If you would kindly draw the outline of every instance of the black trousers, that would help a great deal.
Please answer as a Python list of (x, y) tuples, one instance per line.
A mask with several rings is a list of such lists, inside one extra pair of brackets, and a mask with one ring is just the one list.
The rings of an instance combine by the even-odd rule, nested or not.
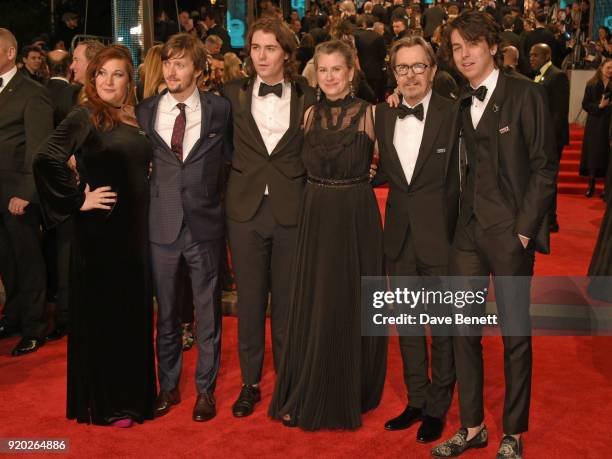
[[(503, 415), (504, 434), (519, 434), (528, 430), (532, 366), (532, 351), (531, 336), (527, 336), (530, 329), (530, 281), (533, 273), (534, 251), (530, 248), (524, 249), (514, 229), (515, 221), (504, 222), (486, 229), (482, 228), (473, 217), (467, 224), (459, 220), (452, 249), (449, 270), (451, 276), (482, 276), (481, 285), (470, 284), (471, 289), (483, 289), (489, 286), (489, 274), (493, 275), (499, 322), (503, 333), (505, 388)], [(483, 374), (482, 336), (472, 331), (468, 336), (456, 336), (453, 343), (458, 387), (461, 423), (465, 427), (476, 427), (484, 421), (483, 392)], [(518, 276), (512, 278), (494, 276)]]
[(275, 220), (268, 199), (264, 198), (260, 207), (254, 217), (245, 223), (228, 220), (229, 239), (236, 282), (238, 301), (238, 326), (239, 356), (243, 383), (251, 385), (259, 383), (261, 378), (265, 345), (266, 312), (269, 293), (271, 294), (271, 329), (274, 366), (276, 371), (281, 357), (285, 335), (288, 309), (290, 304), (290, 287), (292, 266), (297, 234), (297, 226), (284, 227)]
[[(416, 336), (414, 325), (409, 329), (404, 329), (404, 334), (399, 335), (399, 342), (403, 365), (404, 380), (408, 393), (408, 404), (413, 407), (423, 409), (427, 415), (438, 418), (443, 418), (451, 405), (455, 382), (455, 372), (451, 330), (444, 333), (441, 329), (431, 337), (431, 381), (429, 377), (429, 361), (426, 336), (422, 325), (419, 329), (420, 333)], [(441, 260), (441, 264), (436, 266), (425, 264), (418, 259), (412, 238), (408, 235), (401, 252), (395, 260), (388, 260), (387, 265), (389, 276), (420, 276), (425, 277), (446, 276), (448, 272), (448, 264)], [(424, 282), (418, 282), (410, 287), (415, 290), (419, 290)]]
[(6, 304), (4, 310), (4, 315), (10, 326), (21, 328), (23, 337), (34, 338), (42, 338), (46, 330), (45, 308), (46, 286), (46, 273), (41, 244), (41, 218), (40, 209), (37, 204), (29, 204), (25, 209), (25, 215), (15, 216), (4, 210), (0, 213), (0, 269), (6, 293)]
[[(558, 181), (557, 181), (554, 192), (554, 196), (552, 202), (551, 209), (549, 217), (549, 223), (552, 224), (557, 222), (557, 208), (558, 186)], [(557, 147), (557, 156), (558, 160), (556, 165), (559, 166), (564, 145), (562, 145)]]
[(56, 302), (55, 323), (55, 327), (66, 327), (68, 323), (69, 279), (71, 249), (73, 233), (73, 220), (70, 218), (56, 227), (43, 232), (43, 250), (47, 271), (47, 302)]
[[(185, 267), (188, 271), (191, 284), (195, 314), (195, 331), (197, 338), (198, 357), (196, 369), (196, 389), (200, 392), (214, 392), (220, 363), (221, 339), (221, 299), (219, 270), (221, 245), (219, 239), (208, 241), (195, 241), (187, 226), (183, 225), (177, 240), (171, 244), (159, 244), (151, 243), (151, 254), (153, 278), (158, 305), (156, 349), (160, 387), (162, 391), (169, 391), (178, 387), (182, 368), (182, 343), (181, 326), (184, 298), (181, 293), (185, 286)], [(185, 266), (181, 267), (184, 259)]]

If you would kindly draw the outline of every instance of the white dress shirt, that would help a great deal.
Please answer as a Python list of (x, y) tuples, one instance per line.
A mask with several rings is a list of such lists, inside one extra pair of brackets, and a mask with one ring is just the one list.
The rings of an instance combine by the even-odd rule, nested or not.
[[(273, 94), (268, 94), (262, 97), (259, 96), (259, 89), (263, 81), (258, 75), (254, 84), (252, 96), (251, 112), (254, 120), (258, 128), (269, 155), (271, 154), (280, 140), (288, 129), (290, 121), (291, 84), (284, 81), (278, 82), (283, 84), (282, 96), (280, 98)], [(268, 186), (266, 184), (265, 195), (269, 194)]]
[(496, 87), (499, 75), (499, 69), (494, 69), (489, 75), (481, 84), (480, 86), (485, 86), (487, 89), (486, 97), (483, 101), (477, 100), (479, 99), (473, 96), (472, 99), (471, 111), (470, 112), (474, 129), (476, 128), (482, 116), (493, 93)]
[[(192, 148), (200, 138), (201, 130), (202, 115), (199, 92), (197, 86), (188, 99), (183, 102), (185, 105), (186, 123), (185, 132), (183, 140), (183, 162), (186, 160)], [(160, 136), (171, 149), (171, 140), (176, 118), (180, 112), (177, 106), (178, 102), (170, 92), (166, 92), (160, 99), (158, 107), (155, 125), (155, 129)]]
[(0, 74), (0, 78), (2, 78), (2, 84), (0, 87), (0, 94), (8, 84), (10, 82), (17, 72), (17, 68), (15, 65), (12, 69), (5, 73), (1, 75)]
[[(430, 90), (420, 102), (414, 105), (422, 104), (424, 116), (422, 121), (411, 115), (402, 119), (398, 117), (395, 126), (393, 142), (397, 152), (408, 184), (410, 184), (413, 175), (419, 152), (420, 146), (422, 141), (429, 103), (431, 98), (432, 91)], [(410, 108), (415, 108), (407, 104), (404, 99), (402, 103)]]

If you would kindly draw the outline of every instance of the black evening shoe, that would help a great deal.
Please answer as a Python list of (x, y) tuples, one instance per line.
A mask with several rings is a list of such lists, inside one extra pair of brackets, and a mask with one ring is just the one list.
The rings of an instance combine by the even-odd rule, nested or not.
[(286, 427), (292, 428), (297, 427), (297, 423), (296, 419), (292, 418), (287, 415), (282, 417), (282, 424)]
[(422, 420), (422, 409), (409, 406), (407, 406), (405, 410), (398, 416), (386, 422), (384, 427), (386, 430), (393, 431), (406, 429), (418, 421)]
[(233, 405), (232, 410), (234, 417), (245, 417), (251, 415), (254, 410), (255, 404), (261, 400), (261, 393), (259, 387), (251, 385), (243, 385), (239, 397)]
[(16, 357), (35, 352), (44, 344), (44, 340), (39, 338), (31, 338), (23, 337), (12, 351), (12, 356)]
[(521, 439), (518, 440), (513, 437), (509, 435), (505, 435), (502, 440), (495, 459), (522, 459), (523, 448), (522, 441)]
[(180, 401), (180, 394), (177, 388), (170, 391), (160, 391), (160, 392), (156, 400), (154, 411), (154, 417), (160, 417), (166, 415), (170, 410), (172, 406), (178, 404)]
[(46, 336), (46, 340), (49, 341), (56, 341), (62, 339), (67, 333), (67, 327), (65, 326), (58, 326), (51, 332)]
[(428, 443), (436, 440), (440, 438), (442, 434), (444, 427), (444, 421), (440, 418), (433, 417), (425, 415), (424, 414), (422, 423), (418, 430), (416, 440), (420, 443)]
[(432, 449), (431, 454), (435, 457), (457, 457), (467, 450), (473, 448), (485, 448), (488, 444), (488, 433), (485, 425), (475, 437), (468, 441), (467, 438), (468, 433), (467, 429), (462, 427), (454, 436)]
[(585, 194), (585, 195), (587, 198), (591, 198), (593, 195), (595, 191), (595, 186), (596, 184), (595, 179), (591, 179), (593, 178), (589, 179), (589, 183), (588, 188)]

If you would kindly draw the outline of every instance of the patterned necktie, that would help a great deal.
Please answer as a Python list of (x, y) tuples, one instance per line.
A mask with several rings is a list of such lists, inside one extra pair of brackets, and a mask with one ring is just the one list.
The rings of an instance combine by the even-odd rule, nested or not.
[(413, 108), (408, 107), (402, 103), (401, 105), (397, 107), (397, 114), (400, 119), (403, 119), (408, 116), (412, 116), (416, 117), (420, 121), (422, 121), (424, 117), (424, 109), (422, 104), (419, 104)]
[(176, 106), (180, 112), (176, 117), (173, 129), (171, 140), (171, 149), (174, 153), (179, 161), (179, 162), (183, 163), (183, 141), (185, 132), (186, 122), (186, 116), (185, 109), (186, 105), (183, 103), (178, 103)]

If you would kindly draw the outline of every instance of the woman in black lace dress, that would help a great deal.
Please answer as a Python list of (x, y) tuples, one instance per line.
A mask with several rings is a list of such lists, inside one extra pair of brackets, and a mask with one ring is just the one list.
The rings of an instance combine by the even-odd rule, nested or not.
[(360, 276), (383, 276), (382, 226), (377, 202), (369, 181), (369, 170), (375, 147), (372, 107), (366, 102), (351, 96), (350, 84), (354, 71), (353, 55), (349, 47), (339, 40), (320, 44), (315, 53), (315, 64), (319, 85), (324, 95), (320, 101), (306, 112), (303, 158), (308, 174), (298, 225), (298, 237), (291, 306), (284, 354), (279, 367), (277, 381), (269, 414), (290, 426), (296, 425), (306, 430), (331, 429), (357, 429), (361, 424), (361, 414), (377, 406), (380, 401), (385, 380), (387, 337), (362, 337), (360, 319)]
[[(153, 418), (153, 409), (156, 397), (156, 384), (153, 339), (153, 316), (152, 293), (149, 277), (148, 235), (149, 169), (151, 145), (138, 126), (133, 113), (133, 66), (129, 52), (126, 47), (112, 46), (99, 52), (88, 66), (85, 90), (87, 100), (84, 105), (73, 110), (42, 147), (34, 162), (34, 173), (46, 224), (51, 227), (71, 218), (75, 221), (71, 260), (68, 347), (67, 417), (79, 422), (124, 427)], [(72, 154), (76, 155), (81, 184), (77, 187), (65, 163)]]

